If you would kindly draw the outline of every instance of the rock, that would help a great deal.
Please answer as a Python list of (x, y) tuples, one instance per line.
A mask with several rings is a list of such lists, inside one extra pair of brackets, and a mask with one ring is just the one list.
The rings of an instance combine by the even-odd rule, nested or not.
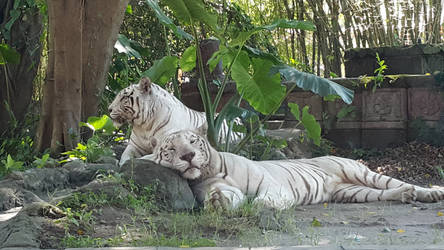
[(9, 188), (0, 188), (0, 211), (3, 211), (8, 210), (15, 207), (22, 206), (23, 204), (23, 194), (15, 189)]
[(57, 189), (58, 190), (63, 189), (69, 186), (69, 180), (68, 171), (62, 168), (43, 168), (39, 169), (38, 168), (26, 170), (23, 174), (23, 179), (24, 183), (23, 188), (32, 192), (40, 197), (47, 197), (48, 193), (52, 192)]
[(27, 204), (17, 215), (4, 223), (0, 224), (0, 248), (14, 247), (17, 248), (40, 248), (40, 241), (39, 239), (41, 232), (42, 225), (45, 221), (44, 215), (46, 211), (50, 211), (53, 207), (56, 211), (60, 211), (47, 203), (37, 202), (35, 203)]
[(72, 185), (79, 186), (84, 185), (92, 181), (99, 174), (105, 174), (112, 173), (118, 171), (118, 167), (115, 163), (111, 164), (107, 163), (97, 164), (88, 164), (81, 161), (76, 160), (68, 163), (63, 166), (69, 173), (69, 180)]
[(119, 161), (114, 157), (112, 156), (100, 156), (98, 160), (94, 163), (98, 163), (107, 164), (116, 165), (116, 167)]
[(126, 162), (121, 168), (120, 172), (122, 173), (124, 178), (131, 179), (138, 185), (143, 186), (150, 186), (157, 185), (157, 196), (165, 200), (168, 206), (175, 210), (188, 209), (192, 209), (195, 205), (194, 197), (187, 181), (178, 175), (177, 173), (170, 169), (161, 166), (151, 161), (142, 159), (133, 159)]

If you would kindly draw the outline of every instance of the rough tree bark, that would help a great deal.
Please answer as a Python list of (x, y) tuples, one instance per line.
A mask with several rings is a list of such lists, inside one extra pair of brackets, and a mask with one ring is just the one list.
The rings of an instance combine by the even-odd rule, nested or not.
[[(30, 104), (33, 91), (33, 81), (36, 75), (40, 59), (41, 50), (40, 37), (42, 30), (42, 21), (37, 7), (30, 9), (16, 20), (10, 30), (11, 40), (6, 42), (21, 55), (19, 64), (6, 64), (0, 68), (0, 135), (8, 129), (8, 123), (10, 120), (10, 115), (7, 110), (4, 102), (7, 102), (16, 120), (22, 121)], [(0, 1), (1, 17), (0, 22), (5, 24), (9, 17), (9, 13), (13, 5), (13, 0), (7, 1)]]
[(87, 117), (97, 113), (100, 94), (104, 87), (113, 47), (116, 40), (119, 28), (123, 20), (124, 12), (129, 0), (47, 0), (49, 25), (49, 36), (48, 40), (49, 54), (46, 81), (43, 91), (43, 98), (42, 109), (39, 127), (37, 134), (37, 150), (51, 149), (51, 153), (56, 154), (71, 149), (76, 146), (79, 139), (79, 130), (78, 123)]

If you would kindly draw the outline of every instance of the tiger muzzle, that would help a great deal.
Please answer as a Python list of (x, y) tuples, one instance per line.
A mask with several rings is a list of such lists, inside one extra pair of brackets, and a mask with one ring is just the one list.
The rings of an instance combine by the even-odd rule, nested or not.
[(180, 159), (188, 162), (189, 162), (190, 164), (193, 159), (195, 155), (195, 152), (189, 152), (185, 154), (184, 153), (181, 157), (180, 155)]

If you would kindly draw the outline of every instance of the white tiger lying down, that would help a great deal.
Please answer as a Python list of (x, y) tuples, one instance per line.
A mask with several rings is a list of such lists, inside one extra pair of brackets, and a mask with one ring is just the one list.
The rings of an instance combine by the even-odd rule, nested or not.
[[(149, 78), (142, 78), (138, 84), (134, 84), (120, 91), (108, 108), (112, 120), (115, 126), (118, 127), (127, 122), (133, 125), (129, 142), (121, 157), (120, 165), (132, 157), (139, 157), (152, 153), (152, 149), (150, 139), (155, 138), (159, 139), (166, 135), (181, 129), (197, 129), (201, 126), (206, 124), (206, 118), (205, 113), (196, 111), (191, 109), (186, 106), (170, 93), (154, 83), (151, 82)], [(229, 128), (225, 120), (219, 134), (219, 141), (224, 141)], [(230, 132), (230, 141), (236, 141), (242, 137), (241, 133)]]
[(415, 201), (434, 202), (444, 199), (444, 190), (418, 187), (371, 171), (364, 165), (354, 160), (331, 156), (327, 156), (310, 159), (267, 161), (253, 161), (234, 154), (223, 152), (218, 152), (210, 146), (205, 138), (191, 131), (186, 130), (176, 132), (167, 136), (158, 143), (153, 140), (154, 154), (143, 157), (169, 168), (177, 170), (184, 178), (189, 179), (194, 194), (199, 202), (218, 208), (232, 209), (237, 207), (248, 197), (253, 198), (255, 202), (261, 202), (268, 206), (284, 209), (292, 205), (301, 205), (332, 201), (339, 202), (366, 202), (386, 200), (399, 201), (407, 203)]

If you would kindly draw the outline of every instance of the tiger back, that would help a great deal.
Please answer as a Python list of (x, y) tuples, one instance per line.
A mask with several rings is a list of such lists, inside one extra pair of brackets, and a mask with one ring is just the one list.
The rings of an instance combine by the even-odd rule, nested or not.
[(444, 199), (444, 190), (418, 187), (371, 171), (364, 165), (354, 160), (332, 156), (327, 156), (308, 159), (268, 161), (253, 161), (241, 156), (224, 152), (218, 152), (210, 146), (206, 138), (193, 131), (186, 130), (173, 133), (154, 144), (154, 154), (144, 157), (161, 165), (178, 171), (180, 175), (189, 180), (193, 191), (198, 201), (208, 206), (219, 208), (236, 208), (248, 198), (274, 208), (283, 209), (295, 205), (314, 204), (324, 202), (366, 202), (386, 200), (400, 201), (407, 203), (416, 201), (433, 202)]

